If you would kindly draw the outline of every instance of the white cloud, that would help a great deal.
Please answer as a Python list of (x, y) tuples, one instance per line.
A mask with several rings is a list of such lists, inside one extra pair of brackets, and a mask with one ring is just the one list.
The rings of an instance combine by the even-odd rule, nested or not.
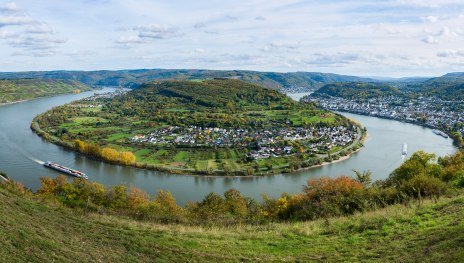
[(28, 27), (25, 31), (26, 33), (35, 34), (52, 34), (54, 33), (52, 29), (47, 25), (45, 24), (37, 24), (39, 25), (35, 25)]
[(30, 17), (26, 16), (1, 16), (0, 19), (0, 27), (13, 26), (29, 25), (37, 23), (35, 20)]
[(459, 49), (457, 50), (446, 50), (438, 52), (437, 55), (439, 57), (444, 57), (442, 58), (451, 57), (464, 57), (464, 51), (463, 49)]
[(361, 60), (361, 56), (359, 54), (351, 53), (339, 52), (335, 52), (337, 53), (316, 53), (310, 58), (306, 60), (305, 59), (305, 64), (324, 65), (324, 66), (331, 65), (349, 64)]
[(144, 40), (142, 39), (138, 36), (125, 36), (121, 37), (117, 40), (114, 42), (117, 44), (127, 45), (134, 44), (139, 44), (144, 43)]
[(150, 43), (156, 40), (170, 39), (182, 36), (182, 34), (177, 27), (164, 25), (149, 24), (151, 25), (141, 25), (133, 27), (130, 31), (134, 35), (118, 37), (120, 38), (114, 42), (117, 44), (122, 45), (128, 47), (135, 44), (145, 44)]
[[(382, 1), (368, 0), (359, 1), (239, 0), (234, 2), (201, 0), (197, 1), (140, 0), (136, 5), (129, 1), (54, 1), (14, 0), (18, 3), (0, 4), (0, 20), (4, 22), (0, 30), (0, 55), (5, 62), (0, 65), (4, 70), (31, 69), (28, 65), (38, 65), (59, 68), (89, 69), (154, 67), (158, 68), (173, 67), (224, 69), (234, 68), (273, 71), (299, 70), (304, 71), (323, 71), (349, 74), (370, 75), (388, 74), (399, 75), (413, 74), (417, 75), (456, 70), (452, 65), (463, 58), (458, 51), (464, 42), (464, 28), (463, 1), (397, 0)], [(50, 58), (41, 58), (40, 63), (27, 58), (28, 54), (32, 56), (43, 56), (58, 55)], [(93, 50), (92, 56), (79, 50)], [(12, 53), (26, 57), (11, 57)]]
[(18, 37), (19, 36), (15, 33), (8, 31), (0, 31), (0, 39), (6, 39)]
[(437, 22), (437, 21), (440, 19), (436, 16), (428, 15), (430, 16), (423, 17), (423, 20), (433, 23)]
[(16, 3), (12, 2), (11, 2), (1, 6), (0, 7), (0, 13), (16, 13), (21, 11), (21, 10), (17, 5)]
[(138, 32), (138, 36), (143, 39), (145, 38), (154, 39), (167, 39), (177, 37), (181, 35), (181, 34), (178, 29), (178, 28), (172, 26), (160, 25), (144, 25), (140, 26), (137, 26), (132, 29)]
[(4, 27), (10, 29), (10, 31), (4, 31), (0, 32), (0, 39), (3, 39), (8, 46), (16, 50), (12, 54), (16, 56), (29, 54), (32, 56), (42, 56), (56, 55), (58, 46), (66, 42), (66, 39), (57, 37), (53, 30), (45, 23), (33, 18), (24, 11), (15, 3), (9, 3), (0, 7), (0, 28)]
[(445, 6), (455, 5), (459, 5), (462, 4), (462, 0), (397, 0), (396, 2), (399, 4), (404, 5), (421, 7), (430, 8), (439, 8)]
[(459, 36), (458, 35), (457, 33), (450, 30), (449, 27), (445, 26), (439, 31), (438, 36), (453, 37)]
[(421, 39), (421, 41), (427, 44), (438, 44), (439, 42), (436, 38), (430, 35), (426, 36), (426, 37)]

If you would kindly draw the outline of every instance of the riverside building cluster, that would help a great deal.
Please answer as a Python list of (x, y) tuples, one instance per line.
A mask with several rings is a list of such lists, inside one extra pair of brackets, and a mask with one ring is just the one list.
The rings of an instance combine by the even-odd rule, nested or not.
[(185, 127), (173, 126), (166, 126), (147, 133), (134, 136), (130, 140), (137, 143), (147, 143), (161, 145), (167, 144), (182, 147), (246, 147), (251, 149), (250, 156), (256, 159), (267, 158), (273, 156), (289, 155), (301, 150), (296, 148), (294, 142), (299, 142), (299, 145), (304, 149), (312, 153), (326, 152), (336, 146), (345, 146), (352, 143), (356, 137), (358, 131), (357, 127), (353, 125), (348, 127), (344, 126), (328, 127), (300, 127), (254, 130), (253, 129), (215, 128), (192, 126)]
[[(326, 95), (322, 96), (312, 96), (306, 96), (301, 100), (309, 102), (314, 102), (321, 106), (322, 108), (335, 111), (343, 111), (372, 116), (387, 118), (414, 123), (437, 129), (443, 130), (447, 132), (456, 131), (464, 135), (464, 101), (448, 101), (435, 97), (420, 97), (412, 99), (400, 96), (392, 96), (375, 98), (363, 100), (353, 100), (330, 96)], [(436, 133), (440, 135), (447, 136), (443, 133)]]

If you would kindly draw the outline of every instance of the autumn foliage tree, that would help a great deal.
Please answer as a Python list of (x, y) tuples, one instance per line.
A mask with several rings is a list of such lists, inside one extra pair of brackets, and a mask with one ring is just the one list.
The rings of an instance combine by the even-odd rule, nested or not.
[(118, 163), (125, 165), (130, 165), (136, 162), (136, 156), (132, 152), (128, 151), (119, 152), (119, 151), (113, 148), (109, 147), (104, 147), (102, 150), (99, 145), (85, 142), (80, 140), (74, 140), (74, 148), (80, 152), (94, 157), (101, 158), (104, 160), (111, 162)]

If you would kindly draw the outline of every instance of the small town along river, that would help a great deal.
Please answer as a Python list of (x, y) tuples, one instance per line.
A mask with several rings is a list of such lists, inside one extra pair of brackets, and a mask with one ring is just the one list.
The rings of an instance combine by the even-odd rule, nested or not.
[[(39, 177), (44, 176), (55, 176), (59, 173), (39, 165), (41, 161), (49, 160), (88, 173), (90, 180), (109, 186), (120, 184), (132, 185), (153, 194), (162, 189), (171, 191), (179, 204), (184, 204), (188, 201), (200, 200), (210, 192), (216, 192), (221, 194), (229, 189), (234, 188), (240, 191), (245, 195), (259, 199), (262, 192), (276, 197), (283, 192), (293, 193), (300, 192), (308, 179), (325, 176), (334, 177), (341, 175), (353, 175), (352, 169), (362, 170), (372, 170), (374, 179), (383, 179), (404, 161), (401, 155), (402, 144), (407, 142), (409, 153), (419, 150), (435, 153), (441, 156), (453, 153), (456, 149), (452, 144), (452, 140), (441, 137), (433, 133), (431, 129), (391, 120), (345, 113), (342, 114), (357, 121), (367, 128), (368, 134), (364, 147), (347, 160), (293, 173), (258, 177), (207, 177), (169, 174), (162, 172), (143, 170), (130, 167), (123, 167), (109, 164), (87, 158), (79, 154), (47, 142), (32, 132), (29, 126), (33, 117), (55, 106), (61, 105), (93, 94), (93, 92), (87, 92), (76, 95), (62, 95), (54, 97), (43, 98), (0, 107), (0, 170), (4, 171), (13, 179), (21, 182), (29, 188), (36, 190), (40, 184)], [(105, 89), (99, 92), (110, 91)]]

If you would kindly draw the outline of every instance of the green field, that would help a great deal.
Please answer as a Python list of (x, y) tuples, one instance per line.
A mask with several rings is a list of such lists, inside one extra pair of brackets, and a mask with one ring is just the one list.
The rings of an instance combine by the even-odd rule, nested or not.
[(0, 257), (2, 262), (153, 262), (165, 261), (186, 262), (338, 262), (461, 262), (464, 258), (464, 197), (445, 198), (436, 203), (428, 201), (420, 205), (414, 204), (410, 206), (396, 205), (380, 210), (352, 216), (307, 222), (291, 223), (272, 223), (260, 226), (243, 225), (231, 227), (205, 227), (182, 225), (165, 225), (136, 221), (119, 217), (74, 211), (56, 203), (42, 203), (25, 196), (19, 196), (0, 187)]

